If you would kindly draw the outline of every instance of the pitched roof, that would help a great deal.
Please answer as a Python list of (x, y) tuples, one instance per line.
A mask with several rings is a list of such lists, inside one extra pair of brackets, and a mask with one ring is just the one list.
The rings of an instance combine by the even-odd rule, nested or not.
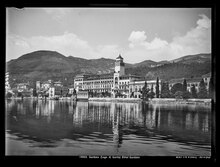
[(119, 55), (116, 59), (123, 59), (120, 54)]

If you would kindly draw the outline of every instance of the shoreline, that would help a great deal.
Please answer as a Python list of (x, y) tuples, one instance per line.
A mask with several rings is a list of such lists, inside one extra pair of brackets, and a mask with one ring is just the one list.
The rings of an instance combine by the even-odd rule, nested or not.
[[(106, 102), (117, 102), (134, 103), (139, 103), (143, 102), (155, 104), (199, 104), (211, 105), (211, 99), (184, 99), (166, 98), (156, 98), (150, 99), (147, 101), (143, 101), (142, 99), (138, 98), (90, 98), (82, 101), (88, 101)], [(22, 99), (33, 99), (40, 100), (44, 100), (46, 99), (41, 98), (31, 97), (25, 97)], [(69, 97), (67, 98), (61, 98), (58, 100), (55, 101), (69, 100), (73, 101), (73, 98), (69, 98)], [(17, 100), (22, 100), (21, 96), (16, 98), (8, 98), (12, 100), (14, 99)], [(52, 99), (48, 98), (46, 100), (54, 100), (56, 99)], [(76, 101), (80, 101), (82, 100), (78, 100)]]
[(136, 98), (89, 98), (88, 101), (93, 101), (108, 102), (126, 102), (135, 103), (139, 103), (143, 101), (142, 99)]
[(142, 99), (136, 98), (89, 98), (88, 101), (92, 101), (109, 102), (125, 102), (138, 103), (143, 102), (155, 104), (200, 104), (211, 105), (211, 99), (182, 99), (166, 98), (156, 98), (150, 99), (147, 101), (143, 101)]
[(153, 104), (183, 104), (187, 105), (187, 104), (202, 105), (200, 104), (205, 105), (211, 105), (211, 99), (182, 99), (166, 98), (155, 98), (148, 101)]

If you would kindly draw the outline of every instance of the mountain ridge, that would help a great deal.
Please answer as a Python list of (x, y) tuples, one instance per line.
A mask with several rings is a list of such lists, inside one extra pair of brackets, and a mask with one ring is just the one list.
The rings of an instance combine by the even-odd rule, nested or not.
[[(10, 75), (10, 81), (19, 83), (20, 82), (30, 81), (34, 82), (37, 80), (46, 80), (50, 79), (63, 81), (68, 80), (69, 83), (72, 83), (74, 76), (80, 73), (101, 74), (105, 74), (114, 72), (115, 59), (106, 58), (92, 59), (86, 59), (72, 56), (65, 56), (56, 51), (40, 50), (26, 54), (25, 54), (16, 59), (11, 60), (7, 62), (6, 68)], [(174, 77), (178, 77), (187, 76), (191, 74), (198, 76), (207, 73), (211, 71), (211, 54), (199, 54), (195, 55), (188, 55), (169, 61), (165, 60), (157, 62), (150, 60), (146, 60), (139, 63), (130, 64), (125, 62), (126, 73), (134, 74), (144, 76), (148, 78), (155, 79), (156, 76), (167, 79), (172, 78), (172, 74), (176, 73)]]

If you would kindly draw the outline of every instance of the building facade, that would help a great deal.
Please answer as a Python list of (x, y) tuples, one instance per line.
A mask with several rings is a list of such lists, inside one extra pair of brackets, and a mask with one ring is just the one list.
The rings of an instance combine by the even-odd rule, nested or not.
[[(151, 90), (151, 88), (153, 88), (153, 92), (156, 92), (156, 80), (147, 80), (149, 81), (141, 80), (134, 80), (130, 82), (129, 87), (129, 91), (130, 97), (139, 98), (142, 96), (141, 92), (145, 84), (146, 81), (147, 84), (147, 89)], [(161, 80), (159, 80), (159, 90), (161, 90)]]
[(17, 87), (18, 92), (22, 92), (27, 90), (29, 86), (29, 83), (19, 83), (18, 82)]
[[(142, 77), (135, 75), (130, 75), (132, 74), (126, 75), (125, 72), (125, 65), (123, 59), (121, 55), (119, 55), (116, 59), (115, 64), (115, 68), (114, 73), (99, 75), (95, 75), (83, 74), (77, 75), (74, 79), (74, 87), (77, 93), (78, 92), (84, 90), (91, 92), (102, 93), (107, 92), (111, 94), (111, 97), (115, 97), (119, 96), (124, 97), (130, 97), (133, 91), (135, 92), (135, 86), (138, 86), (138, 88), (142, 89), (144, 85), (145, 81)], [(156, 79), (155, 81), (146, 81), (149, 82), (151, 87), (153, 83), (153, 85), (155, 90)], [(135, 96), (135, 97), (139, 98), (141, 96)]]

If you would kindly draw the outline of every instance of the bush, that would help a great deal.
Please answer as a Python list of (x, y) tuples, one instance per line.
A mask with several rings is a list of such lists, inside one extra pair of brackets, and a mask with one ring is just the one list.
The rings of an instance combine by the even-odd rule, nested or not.
[(175, 94), (175, 98), (178, 99), (182, 99), (183, 97), (183, 92), (181, 91), (177, 91)]
[(155, 97), (155, 93), (152, 91), (148, 93), (148, 97), (152, 99), (153, 98)]
[(17, 96), (20, 97), (22, 97), (23, 96), (21, 92), (18, 92)]
[(197, 93), (194, 83), (191, 88), (192, 99), (193, 98), (197, 98)]
[(177, 83), (173, 85), (171, 89), (171, 91), (174, 95), (177, 91), (181, 91), (182, 93), (183, 89), (183, 85), (181, 83)]
[(198, 98), (207, 98), (208, 97), (208, 93), (206, 87), (206, 86), (203, 79), (202, 79), (199, 85), (199, 91), (197, 95), (198, 95)]
[(7, 91), (6, 98), (11, 98), (12, 97), (12, 93), (8, 92)]
[(189, 99), (191, 96), (190, 92), (186, 91), (185, 92), (184, 91), (182, 95), (183, 99)]

